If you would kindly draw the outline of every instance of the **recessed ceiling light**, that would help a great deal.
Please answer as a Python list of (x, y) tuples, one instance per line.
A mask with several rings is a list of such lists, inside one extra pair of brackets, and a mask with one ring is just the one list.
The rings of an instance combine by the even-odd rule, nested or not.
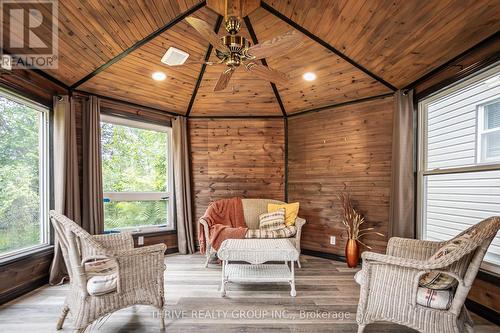
[(311, 72), (307, 72), (303, 74), (303, 79), (307, 81), (314, 81), (317, 77), (315, 73)]
[(155, 72), (152, 74), (152, 78), (157, 81), (162, 81), (166, 79), (166, 74), (162, 72)]

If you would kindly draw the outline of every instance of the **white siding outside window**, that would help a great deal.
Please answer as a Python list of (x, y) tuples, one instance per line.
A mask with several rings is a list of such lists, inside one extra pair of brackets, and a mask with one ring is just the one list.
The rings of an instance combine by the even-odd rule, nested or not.
[[(418, 182), (419, 200), (418, 217), (420, 238), (439, 241), (449, 239), (485, 218), (496, 215), (500, 216), (500, 64), (493, 68), (424, 100), (419, 102), (419, 159)], [(500, 238), (497, 234), (485, 258), (484, 269), (500, 272)]]

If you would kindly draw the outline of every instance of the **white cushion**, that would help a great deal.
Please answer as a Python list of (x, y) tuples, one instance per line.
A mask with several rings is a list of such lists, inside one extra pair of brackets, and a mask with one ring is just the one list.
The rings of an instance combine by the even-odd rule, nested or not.
[(87, 290), (90, 295), (97, 296), (103, 295), (112, 292), (116, 291), (117, 285), (118, 273), (113, 273), (108, 275), (97, 275), (90, 278), (87, 282)]
[(87, 290), (90, 295), (97, 296), (103, 295), (112, 292), (116, 291), (117, 287), (118, 273), (118, 265), (116, 260), (110, 259), (100, 259), (95, 261), (85, 262), (85, 270), (88, 278), (87, 283)]

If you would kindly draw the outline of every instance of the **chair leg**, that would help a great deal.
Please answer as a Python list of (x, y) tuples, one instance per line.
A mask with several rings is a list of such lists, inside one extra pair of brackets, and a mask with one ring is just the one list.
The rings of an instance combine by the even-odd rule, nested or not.
[(160, 308), (159, 309), (160, 313), (159, 317), (160, 319), (160, 329), (163, 330), (165, 329), (165, 312), (163, 307), (162, 307)]
[(298, 268), (301, 268), (300, 257), (297, 261)]
[(208, 253), (206, 256), (205, 268), (207, 268), (209, 263), (210, 256)]
[(363, 333), (366, 327), (366, 325), (362, 324), (364, 325), (359, 324), (358, 327), (357, 333)]
[(69, 308), (66, 304), (63, 308), (59, 318), (57, 322), (56, 328), (57, 330), (61, 330), (63, 326), (65, 320), (69, 311)]

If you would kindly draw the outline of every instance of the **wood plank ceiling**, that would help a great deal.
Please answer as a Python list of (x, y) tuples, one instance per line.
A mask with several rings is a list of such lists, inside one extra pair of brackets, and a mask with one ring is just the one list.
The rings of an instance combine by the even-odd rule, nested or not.
[[(277, 85), (277, 95), (267, 81), (251, 76), (242, 69), (238, 69), (226, 91), (215, 93), (212, 89), (221, 70), (221, 66), (208, 66), (204, 74), (200, 75), (202, 65), (187, 65), (180, 67), (169, 67), (160, 63), (161, 56), (171, 45), (187, 51), (193, 59), (203, 59), (210, 45), (181, 18), (189, 11), (196, 9), (193, 15), (206, 21), (215, 28), (218, 15), (201, 0), (150, 0), (146, 1), (96, 0), (59, 0), (59, 68), (45, 72), (72, 88), (184, 115), (190, 110), (190, 116), (281, 116), (280, 97), (287, 114), (392, 92), (393, 87), (402, 88), (500, 30), (500, 3), (496, 0), (443, 0), (439, 1), (401, 0), (317, 0), (313, 1), (291, 0), (266, 0), (247, 17), (260, 43), (295, 28), (304, 33), (305, 45), (292, 53), (275, 55), (266, 59), (269, 65), (288, 74), (291, 78), (289, 85)], [(160, 83), (153, 81), (150, 74), (155, 71), (164, 71), (168, 79)], [(313, 83), (302, 80), (302, 73), (314, 71), (318, 77)], [(251, 40), (248, 29), (242, 20), (242, 35)], [(199, 89), (195, 89), (200, 76)]]

